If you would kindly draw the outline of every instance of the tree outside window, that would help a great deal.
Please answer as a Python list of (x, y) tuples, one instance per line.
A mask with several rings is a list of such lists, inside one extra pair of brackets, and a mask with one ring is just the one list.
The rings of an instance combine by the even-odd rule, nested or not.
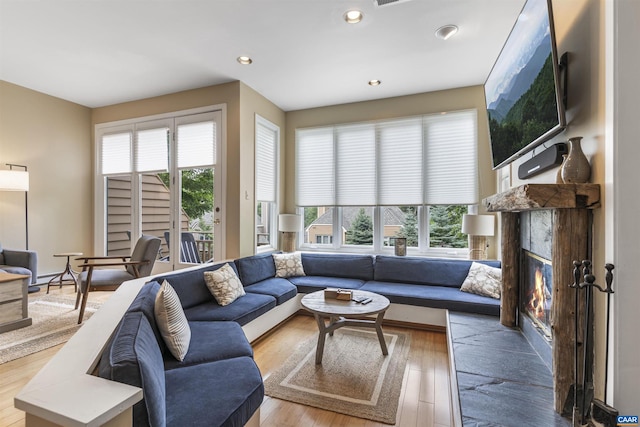
[(419, 243), (418, 216), (418, 210), (416, 206), (403, 206), (399, 209), (404, 213), (404, 217), (401, 229), (396, 233), (396, 237), (403, 237), (407, 239), (406, 243), (408, 247), (418, 247)]
[(429, 206), (429, 215), (430, 247), (462, 248), (466, 248), (468, 240), (466, 235), (461, 232), (462, 217), (468, 210), (467, 206), (461, 205), (452, 205), (450, 206)]
[(352, 223), (350, 228), (346, 231), (345, 243), (349, 245), (373, 245), (373, 223), (370, 216), (366, 213), (364, 208), (360, 208)]
[[(192, 219), (199, 218), (206, 213), (213, 212), (213, 190), (214, 181), (212, 168), (197, 168), (195, 169), (182, 170), (182, 207), (187, 216)], [(169, 173), (159, 173), (158, 175), (165, 185), (169, 188)]]

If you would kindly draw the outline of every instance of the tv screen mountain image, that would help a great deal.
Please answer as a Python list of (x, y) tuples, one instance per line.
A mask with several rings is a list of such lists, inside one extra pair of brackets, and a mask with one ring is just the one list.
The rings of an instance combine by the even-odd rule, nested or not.
[(551, 13), (548, 0), (528, 0), (513, 28), (485, 84), (485, 97), (488, 115), (494, 168), (504, 165), (560, 132), (565, 126), (564, 110), (559, 98), (558, 77), (559, 71), (553, 29)]

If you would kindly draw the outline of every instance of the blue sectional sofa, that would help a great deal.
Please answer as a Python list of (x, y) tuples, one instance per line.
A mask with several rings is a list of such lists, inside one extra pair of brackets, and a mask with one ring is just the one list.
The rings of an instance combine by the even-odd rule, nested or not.
[(261, 375), (253, 359), (253, 351), (238, 323), (227, 321), (189, 321), (192, 338), (188, 353), (183, 361), (179, 361), (170, 354), (159, 332), (155, 321), (154, 310), (155, 298), (161, 286), (154, 280), (144, 286), (125, 314), (101, 358), (99, 366), (99, 376), (142, 388), (144, 392), (144, 399), (133, 407), (133, 425), (141, 426), (243, 426), (263, 402), (264, 390)]
[[(134, 405), (134, 425), (146, 426), (185, 425), (230, 426), (244, 425), (260, 406), (264, 393), (260, 373), (252, 358), (252, 349), (242, 327), (258, 322), (268, 313), (279, 307), (293, 304), (296, 311), (299, 307), (298, 295), (330, 287), (366, 290), (384, 295), (395, 305), (425, 307), (480, 314), (499, 315), (499, 300), (459, 291), (472, 261), (405, 257), (309, 253), (300, 254), (305, 275), (285, 278), (276, 277), (276, 268), (271, 252), (239, 259), (229, 263), (241, 280), (246, 294), (228, 305), (220, 307), (205, 284), (203, 272), (216, 270), (226, 263), (208, 264), (202, 267), (159, 276), (144, 285), (127, 311), (103, 353), (99, 367), (101, 377), (140, 387), (144, 390), (144, 400)], [(169, 282), (179, 297), (192, 334), (188, 353), (182, 362), (175, 359), (167, 349), (155, 323), (153, 303), (164, 279)], [(500, 267), (499, 261), (481, 261), (491, 266)]]

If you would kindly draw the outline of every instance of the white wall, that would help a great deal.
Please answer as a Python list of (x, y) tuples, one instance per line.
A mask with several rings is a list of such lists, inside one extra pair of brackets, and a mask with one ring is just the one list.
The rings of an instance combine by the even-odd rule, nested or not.
[(633, 0), (606, 1), (607, 29), (607, 134), (607, 190), (612, 190), (612, 194), (607, 193), (607, 211), (612, 212), (613, 220), (607, 223), (607, 235), (612, 236), (607, 242), (607, 260), (615, 264), (613, 327), (610, 366), (613, 365), (612, 385), (613, 391), (613, 405), (624, 415), (637, 415), (640, 410), (640, 316), (638, 306), (640, 299), (640, 286), (637, 266), (639, 255), (640, 229), (637, 218), (640, 207), (640, 198), (638, 194), (638, 171), (637, 162), (640, 157), (640, 123), (637, 105), (640, 94), (638, 79), (640, 72), (640, 58), (638, 44), (640, 40), (640, 2)]
[[(30, 176), (30, 189), (28, 193), (29, 213), (29, 249), (38, 252), (38, 274), (43, 275), (62, 271), (66, 259), (53, 257), (53, 253), (76, 251), (90, 253), (92, 249), (91, 239), (92, 221), (92, 177), (90, 123), (91, 109), (6, 82), (0, 80), (0, 169), (6, 169), (5, 162), (27, 165)], [(0, 192), (0, 241), (5, 248), (25, 249), (24, 193)]]

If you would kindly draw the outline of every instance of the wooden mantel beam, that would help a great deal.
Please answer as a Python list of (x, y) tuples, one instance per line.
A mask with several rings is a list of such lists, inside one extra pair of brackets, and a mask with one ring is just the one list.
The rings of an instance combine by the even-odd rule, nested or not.
[(593, 209), (600, 207), (600, 184), (525, 184), (483, 199), (483, 204), (488, 212), (515, 212), (542, 209), (571, 208)]

